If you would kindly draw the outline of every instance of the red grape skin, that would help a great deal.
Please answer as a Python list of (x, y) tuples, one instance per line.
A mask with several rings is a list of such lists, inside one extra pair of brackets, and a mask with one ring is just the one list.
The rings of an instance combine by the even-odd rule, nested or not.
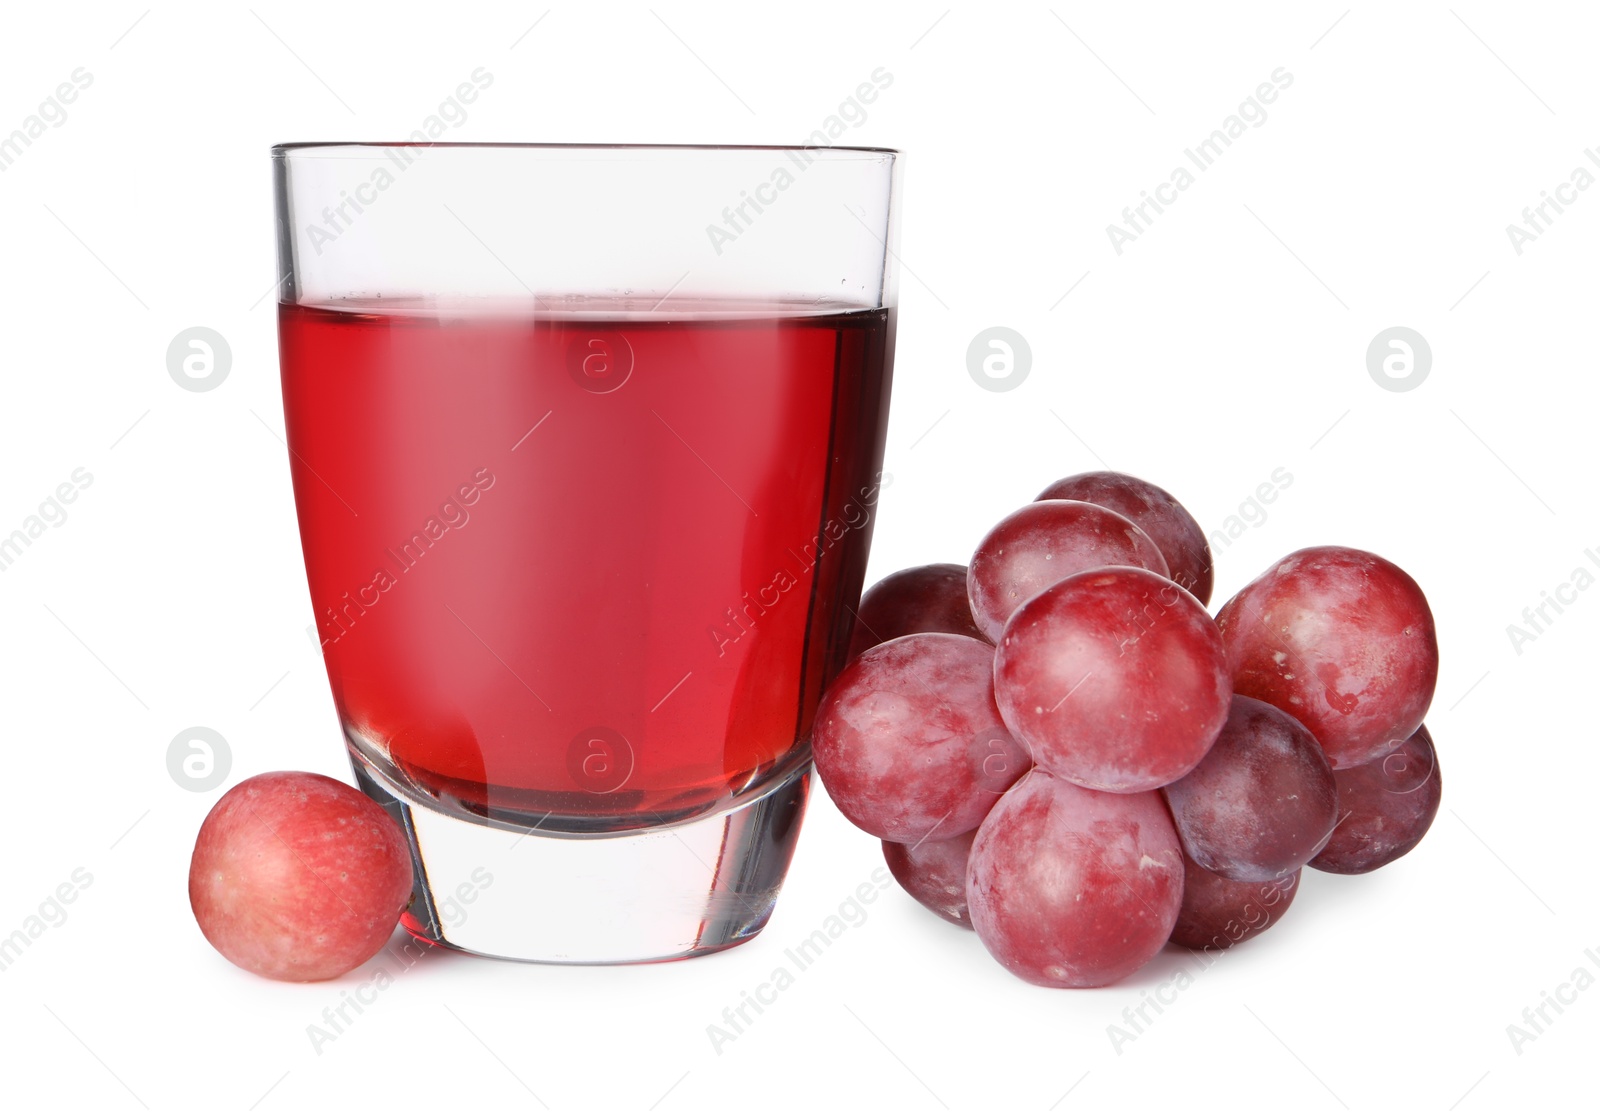
[(1183, 891), (1182, 854), (1169, 816), (1159, 797), (1151, 792), (1128, 795), (1099, 793), (1034, 770), (1003, 797), (977, 831), (969, 862), (967, 896), (972, 923), (985, 947), (1006, 968), (1030, 983), (1054, 987), (1101, 987), (1130, 975), (1151, 959), (1168, 939), (1178, 915)]
[(814, 724), (813, 751), (818, 775), (840, 811), (860, 828), (881, 839), (910, 844), (953, 837), (974, 829), (1000, 796), (1028, 767), (1027, 756), (1004, 728), (991, 691), (993, 648), (979, 639), (947, 634), (912, 634), (869, 649), (840, 673), (821, 700)]
[(198, 833), (189, 874), (189, 894), (194, 915), (207, 940), (233, 964), (270, 979), (308, 981), (332, 979), (371, 959), (387, 941), (412, 893), (413, 875), (409, 845), (400, 827), (380, 806), (359, 791), (324, 775), (273, 771), (250, 778), (229, 790), (212, 808)]
[(1141, 479), (1114, 471), (1090, 471), (1058, 480), (1039, 494), (1039, 500), (1066, 499), (1088, 502), (1113, 510), (1132, 521), (1158, 546), (1170, 570), (1170, 578), (1190, 592), (1203, 605), (1208, 604), (1213, 588), (1212, 555), (1204, 532), (1189, 512), (1167, 491)]
[(952, 633), (978, 638), (984, 637), (973, 620), (968, 599), (966, 565), (938, 563), (903, 569), (882, 579), (863, 594), (856, 616), (850, 656), (854, 657), (872, 646), (913, 633)]
[(883, 850), (889, 871), (911, 897), (945, 920), (969, 930), (973, 928), (966, 899), (968, 861), (976, 830), (949, 839), (924, 841), (911, 846), (883, 840)]
[(1335, 827), (1338, 811), (1334, 774), (1316, 740), (1296, 719), (1264, 702), (1235, 695), (1227, 721), (1207, 754), (1191, 772), (1163, 790), (1187, 855), (1211, 873), (1233, 880), (1257, 882), (1275, 879), (1302, 866), (1321, 849)]
[(1186, 857), (1182, 904), (1170, 941), (1194, 950), (1225, 950), (1256, 936), (1276, 923), (1291, 904), (1299, 886), (1301, 872), (1299, 868), (1268, 882), (1241, 882), (1215, 875)]
[(1438, 648), (1433, 618), (1421, 589), (1402, 569), (1377, 555), (1352, 548), (1327, 546), (1302, 549), (1284, 558), (1231, 599), (1218, 614), (1236, 692), (1268, 702), (1298, 718), (1316, 738), (1336, 770), (1364, 764), (1389, 752), (1389, 743), (1404, 740), (1417, 730), (1431, 702), (1438, 672)]
[(1157, 789), (1182, 777), (1200, 762), (1227, 718), (1232, 695), (1220, 633), (1198, 601), (1169, 580), (1148, 570), (1110, 566), (1069, 577), (1030, 600), (1009, 621), (995, 654), (995, 697), (1006, 724), (1040, 768), (1089, 788), (1124, 793)]
[(980, 630), (991, 641), (997, 641), (1008, 618), (1029, 598), (1066, 577), (1085, 570), (1111, 565), (1142, 567), (1166, 576), (1167, 565), (1155, 543), (1128, 519), (1112, 511), (1083, 502), (1047, 501), (1027, 505), (1007, 516), (986, 535), (977, 548), (968, 567), (968, 590), (972, 614)]
[(1411, 852), (1427, 832), (1438, 811), (1442, 795), (1442, 780), (1434, 744), (1425, 726), (1390, 753), (1367, 764), (1335, 772), (1342, 819), (1325, 847), (1309, 865), (1322, 871), (1340, 874), (1361, 874), (1375, 870)]

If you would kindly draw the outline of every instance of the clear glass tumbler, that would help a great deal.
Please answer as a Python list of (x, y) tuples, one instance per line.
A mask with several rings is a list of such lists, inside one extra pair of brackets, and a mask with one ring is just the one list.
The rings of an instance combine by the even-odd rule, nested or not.
[(286, 428), (306, 572), (327, 672), (359, 784), (401, 822), (412, 843), (419, 889), (403, 921), (417, 937), (473, 952), (516, 959), (592, 963), (676, 959), (738, 944), (763, 928), (789, 864), (809, 788), (811, 724), (820, 693), (845, 660), (879, 495), (895, 326), (895, 152), (876, 148), (286, 144), (273, 149), (281, 284), (279, 336)]

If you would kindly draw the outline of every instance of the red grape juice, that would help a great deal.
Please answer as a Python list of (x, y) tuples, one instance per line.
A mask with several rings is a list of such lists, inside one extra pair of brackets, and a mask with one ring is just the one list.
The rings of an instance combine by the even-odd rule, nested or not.
[(352, 744), (394, 777), (475, 813), (580, 832), (685, 818), (727, 802), (772, 775), (803, 762), (816, 703), (847, 651), (879, 494), (894, 312), (680, 300), (649, 309), (576, 297), (520, 311), (381, 300), (347, 305), (280, 305), (280, 349), (288, 444), (309, 588), (334, 699)]

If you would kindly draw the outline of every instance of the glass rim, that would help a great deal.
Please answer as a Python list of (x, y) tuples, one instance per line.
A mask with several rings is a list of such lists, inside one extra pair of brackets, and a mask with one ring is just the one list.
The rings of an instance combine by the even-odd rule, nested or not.
[(419, 141), (402, 140), (398, 141), (330, 141), (288, 142), (271, 145), (271, 155), (275, 160), (291, 155), (316, 158), (317, 149), (328, 150), (322, 158), (335, 158), (330, 150), (346, 148), (383, 150), (395, 148), (418, 149), (475, 149), (508, 151), (542, 151), (584, 153), (635, 151), (723, 153), (786, 153), (790, 152), (837, 153), (864, 158), (898, 157), (904, 154), (902, 149), (872, 146), (795, 144), (791, 145), (675, 143), (623, 143)]

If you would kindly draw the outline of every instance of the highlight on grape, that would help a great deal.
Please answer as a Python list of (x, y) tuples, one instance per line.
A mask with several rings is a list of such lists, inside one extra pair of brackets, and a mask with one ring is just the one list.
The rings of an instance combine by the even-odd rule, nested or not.
[[(1401, 567), (1371, 552), (1340, 546), (1304, 548), (1271, 565), (1211, 615), (1212, 555), (1205, 533), (1169, 492), (1131, 476), (1100, 470), (1058, 481), (983, 537), (968, 565), (936, 564), (898, 571), (865, 592), (852, 658), (822, 697), (812, 731), (816, 774), (846, 818), (881, 841), (887, 866), (906, 892), (942, 920), (972, 929), (998, 963), (1029, 983), (1054, 987), (1104, 987), (1139, 972), (1168, 942), (1198, 952), (1229, 950), (1279, 924), (1303, 883), (1302, 868), (1343, 875), (1368, 874), (1412, 852), (1436, 819), (1442, 788), (1439, 760), (1423, 720), (1434, 696), (1439, 655), (1434, 619), (1421, 588)], [(1138, 1002), (1107, 1034), (1119, 1054), (1194, 978), (1182, 973)], [(1293, 482), (1282, 470), (1251, 501)]]

